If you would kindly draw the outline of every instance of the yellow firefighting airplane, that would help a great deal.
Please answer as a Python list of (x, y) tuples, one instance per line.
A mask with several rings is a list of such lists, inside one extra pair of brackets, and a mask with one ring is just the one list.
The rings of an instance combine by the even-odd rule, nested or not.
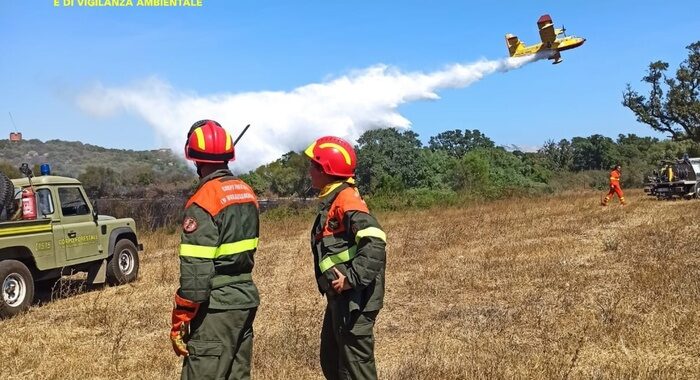
[[(544, 14), (537, 21), (540, 37), (542, 42), (533, 45), (527, 46), (515, 36), (509, 33), (505, 37), (510, 57), (518, 57), (537, 54), (541, 52), (548, 53), (548, 59), (554, 60), (553, 64), (557, 64), (562, 62), (560, 52), (566, 50), (573, 49), (582, 45), (587, 39), (573, 36), (566, 36), (566, 30), (563, 26), (561, 29), (555, 28), (551, 18), (548, 14)], [(564, 38), (557, 38), (559, 34), (564, 34)]]

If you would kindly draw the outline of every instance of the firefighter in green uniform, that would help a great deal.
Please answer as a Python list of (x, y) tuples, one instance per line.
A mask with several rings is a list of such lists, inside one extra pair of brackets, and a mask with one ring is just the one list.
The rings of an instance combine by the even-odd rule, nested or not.
[(338, 137), (328, 136), (318, 139), (305, 150), (305, 155), (311, 160), (310, 173), (313, 188), (320, 190), (320, 207), (311, 232), (311, 245), (314, 258), (315, 274), (320, 292), (328, 298), (321, 334), (320, 356), (323, 373), (326, 379), (377, 379), (375, 362), (373, 328), (378, 314), (383, 305), (386, 254), (385, 249), (386, 236), (375, 218), (370, 214), (355, 185), (354, 179), (356, 163), (356, 155), (351, 145)]
[(246, 183), (234, 177), (228, 168), (228, 162), (234, 160), (234, 149), (231, 137), (216, 121), (202, 119), (190, 128), (185, 147), (186, 158), (195, 162), (200, 180), (199, 186), (185, 206), (180, 248), (180, 286), (175, 295), (175, 305), (172, 315), (172, 327), (170, 335), (175, 353), (184, 356), (182, 379), (249, 379), (252, 353), (253, 324), (260, 297), (251, 275), (259, 233), (259, 213), (257, 200), (253, 191)]

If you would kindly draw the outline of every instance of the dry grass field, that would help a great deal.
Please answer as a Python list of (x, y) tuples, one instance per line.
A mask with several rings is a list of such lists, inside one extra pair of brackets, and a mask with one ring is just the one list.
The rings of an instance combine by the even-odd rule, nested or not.
[[(606, 208), (598, 207), (599, 192), (565, 194), (542, 198), (505, 200), (459, 208), (383, 213), (378, 216), (389, 238), (386, 301), (376, 326), (377, 361), (381, 379), (621, 379), (700, 378), (700, 201), (663, 202), (645, 198), (642, 192), (629, 192), (630, 205), (622, 208), (616, 202)], [(0, 322), (0, 379), (172, 379), (179, 376), (181, 362), (171, 351), (168, 335), (172, 297), (178, 280), (177, 235), (152, 234), (142, 236), (145, 247), (139, 280), (130, 285), (76, 291), (77, 281), (64, 281), (26, 314)], [(255, 323), (254, 379), (320, 379), (318, 339), (324, 304), (315, 287), (307, 238), (311, 218), (298, 216), (276, 221), (264, 218), (254, 277), (261, 291), (262, 302)]]

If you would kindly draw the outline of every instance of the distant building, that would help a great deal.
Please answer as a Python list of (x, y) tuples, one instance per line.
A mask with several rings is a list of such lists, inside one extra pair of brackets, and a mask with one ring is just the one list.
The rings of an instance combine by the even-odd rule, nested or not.
[(9, 140), (17, 142), (22, 140), (22, 133), (20, 132), (11, 132), (9, 135)]

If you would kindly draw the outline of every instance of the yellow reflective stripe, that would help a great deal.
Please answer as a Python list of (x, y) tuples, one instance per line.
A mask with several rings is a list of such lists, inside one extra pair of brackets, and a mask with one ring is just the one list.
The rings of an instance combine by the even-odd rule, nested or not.
[(33, 226), (22, 227), (4, 228), (0, 231), (0, 236), (14, 235), (31, 233), (44, 232), (49, 232), (53, 229), (50, 223), (45, 225)]
[(205, 140), (203, 132), (201, 127), (197, 128), (196, 128), (194, 132), (197, 138), (198, 148), (201, 150), (205, 150), (206, 148)]
[(355, 239), (357, 243), (359, 240), (365, 237), (375, 237), (380, 239), (386, 242), (386, 234), (380, 229), (376, 227), (370, 227), (357, 231)]
[(321, 272), (324, 272), (338, 264), (346, 262), (351, 260), (355, 256), (356, 250), (356, 246), (354, 246), (349, 248), (349, 249), (333, 255), (331, 255), (323, 259), (319, 264), (319, 268)]
[(324, 143), (318, 146), (322, 149), (327, 148), (332, 148), (338, 150), (343, 156), (346, 163), (346, 164), (350, 165), (351, 163), (351, 159), (348, 151), (343, 147), (337, 144), (333, 143)]
[(217, 247), (204, 246), (185, 244), (180, 244), (180, 256), (193, 257), (209, 259), (213, 259), (216, 255)]
[(208, 259), (214, 259), (223, 256), (237, 254), (255, 249), (258, 244), (258, 238), (253, 238), (230, 243), (225, 243), (218, 247), (205, 246), (186, 244), (180, 244), (180, 256), (192, 257)]
[(257, 248), (258, 242), (258, 238), (254, 238), (252, 239), (248, 239), (235, 242), (222, 244), (217, 250), (216, 255), (218, 257), (220, 256), (237, 254)]

